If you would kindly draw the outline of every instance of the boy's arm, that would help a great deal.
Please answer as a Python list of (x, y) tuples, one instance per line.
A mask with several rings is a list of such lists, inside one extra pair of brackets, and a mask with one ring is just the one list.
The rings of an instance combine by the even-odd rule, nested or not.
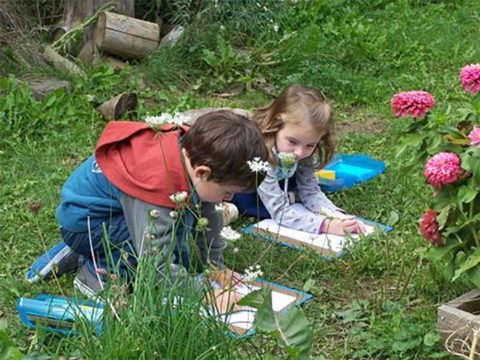
[(216, 203), (202, 202), (201, 213), (203, 217), (207, 218), (208, 222), (207, 230), (199, 234), (196, 240), (196, 244), (199, 249), (202, 265), (206, 265), (211, 262), (222, 268), (223, 266), (223, 252), (226, 245), (224, 240), (220, 236), (220, 232), (223, 226), (223, 219), (222, 214), (217, 212), (215, 208)]
[(175, 227), (175, 221), (170, 215), (171, 209), (150, 204), (137, 199), (124, 193), (120, 199), (129, 231), (136, 251), (138, 256), (141, 257), (151, 254), (157, 259), (156, 266), (160, 276), (168, 275), (173, 284), (179, 276), (184, 276), (186, 272), (183, 266), (178, 263), (178, 259), (174, 259), (174, 249), (177, 234), (174, 233)]

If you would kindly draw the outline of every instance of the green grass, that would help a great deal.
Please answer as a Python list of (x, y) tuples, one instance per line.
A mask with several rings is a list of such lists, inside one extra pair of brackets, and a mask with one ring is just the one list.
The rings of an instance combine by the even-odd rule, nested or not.
[[(394, 153), (404, 121), (393, 119), (388, 106), (391, 96), (399, 90), (422, 89), (432, 92), (440, 108), (463, 98), (458, 79), (458, 71), (464, 64), (480, 62), (478, 21), (480, 0), (449, 1), (319, 1), (291, 4), (288, 12), (265, 11), (260, 14), (273, 21), (255, 21), (247, 32), (244, 18), (232, 16), (227, 10), (210, 18), (209, 29), (225, 37), (211, 36), (212, 31), (187, 30), (198, 35), (171, 49), (160, 52), (142, 64), (117, 73), (106, 67), (91, 71), (87, 79), (73, 79), (69, 93), (59, 92), (40, 102), (33, 100), (27, 89), (11, 80), (0, 79), (0, 277), (0, 328), (23, 353), (40, 351), (53, 357), (116, 358), (119, 351), (127, 358), (152, 358), (155, 351), (163, 358), (194, 358), (206, 354), (203, 358), (285, 358), (270, 338), (259, 336), (242, 343), (222, 336), (222, 330), (211, 326), (199, 343), (189, 343), (185, 352), (179, 353), (182, 338), (188, 338), (188, 310), (166, 329), (169, 319), (145, 293), (137, 294), (147, 310), (159, 312), (148, 321), (132, 308), (125, 309), (123, 326), (113, 326), (101, 337), (58, 337), (27, 330), (19, 321), (14, 302), (19, 296), (33, 297), (40, 293), (74, 295), (71, 276), (31, 285), (23, 280), (25, 271), (36, 256), (60, 239), (54, 216), (61, 186), (73, 169), (90, 154), (105, 124), (95, 112), (87, 94), (94, 97), (94, 105), (121, 91), (137, 90), (142, 71), (150, 87), (139, 93), (138, 118), (164, 111), (172, 112), (208, 106), (228, 106), (252, 109), (272, 99), (258, 88), (256, 80), (263, 76), (278, 90), (294, 80), (321, 88), (335, 105), (338, 122), (349, 124), (350, 131), (339, 138), (339, 152), (366, 153), (387, 163), (387, 171), (382, 176), (352, 189), (329, 195), (331, 199), (345, 210), (379, 222), (394, 225), (395, 230), (386, 236), (378, 236), (361, 243), (340, 259), (328, 262), (312, 252), (295, 251), (246, 236), (236, 243), (239, 252), (234, 254), (232, 245), (226, 249), (226, 263), (241, 271), (258, 260), (267, 280), (310, 291), (315, 297), (303, 309), (314, 331), (313, 356), (319, 359), (402, 359), (449, 358), (435, 333), (436, 307), (472, 288), (468, 283), (445, 283), (440, 271), (422, 257), (427, 247), (417, 230), (418, 219), (425, 209), (429, 194), (421, 174), (422, 164), (408, 172)], [(242, 95), (225, 99), (214, 97), (233, 83), (243, 83), (247, 89)], [(158, 339), (171, 339), (171, 347), (148, 336), (158, 333)], [(216, 344), (221, 350), (216, 356), (207, 351)], [(34, 203), (42, 205), (37, 214), (29, 210)], [(243, 219), (235, 224), (239, 229), (247, 220)], [(280, 25), (277, 33), (272, 29), (272, 23)]]

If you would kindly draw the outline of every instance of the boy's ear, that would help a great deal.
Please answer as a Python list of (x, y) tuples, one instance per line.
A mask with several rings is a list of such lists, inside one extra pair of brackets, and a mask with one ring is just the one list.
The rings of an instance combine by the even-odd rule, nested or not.
[(195, 177), (200, 179), (205, 180), (211, 175), (211, 169), (209, 166), (203, 165), (198, 165), (193, 168), (193, 173)]

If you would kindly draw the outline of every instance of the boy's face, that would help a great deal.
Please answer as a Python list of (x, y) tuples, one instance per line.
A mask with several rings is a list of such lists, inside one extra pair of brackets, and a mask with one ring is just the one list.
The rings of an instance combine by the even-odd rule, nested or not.
[(234, 185), (230, 185), (222, 184), (215, 182), (211, 180), (202, 180), (194, 182), (196, 191), (199, 197), (202, 201), (211, 202), (229, 201), (233, 198), (234, 194), (243, 190), (241, 187)]

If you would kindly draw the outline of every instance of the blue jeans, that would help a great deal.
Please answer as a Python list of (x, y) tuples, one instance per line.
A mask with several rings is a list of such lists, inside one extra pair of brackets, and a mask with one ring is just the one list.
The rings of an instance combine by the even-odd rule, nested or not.
[[(120, 274), (124, 276), (128, 274), (126, 271), (129, 266), (134, 268), (137, 264), (136, 255), (128, 228), (123, 214), (112, 214), (112, 216), (103, 222), (91, 228), (90, 236), (88, 232), (72, 232), (60, 227), (61, 235), (66, 244), (75, 252), (83, 256), (86, 263), (90, 271), (95, 272), (92, 256), (92, 246), (97, 267), (105, 269), (110, 273), (118, 266)], [(105, 246), (109, 247), (108, 252)]]
[[(237, 193), (232, 200), (232, 203), (236, 205), (239, 210), (239, 213), (254, 217), (261, 219), (271, 218), (271, 216), (261, 200), (258, 195), (256, 191), (245, 193)], [(291, 191), (295, 190), (296, 186), (295, 175), (289, 179), (287, 191)], [(283, 189), (284, 185), (284, 180), (280, 180), (279, 183), (280, 188)]]

